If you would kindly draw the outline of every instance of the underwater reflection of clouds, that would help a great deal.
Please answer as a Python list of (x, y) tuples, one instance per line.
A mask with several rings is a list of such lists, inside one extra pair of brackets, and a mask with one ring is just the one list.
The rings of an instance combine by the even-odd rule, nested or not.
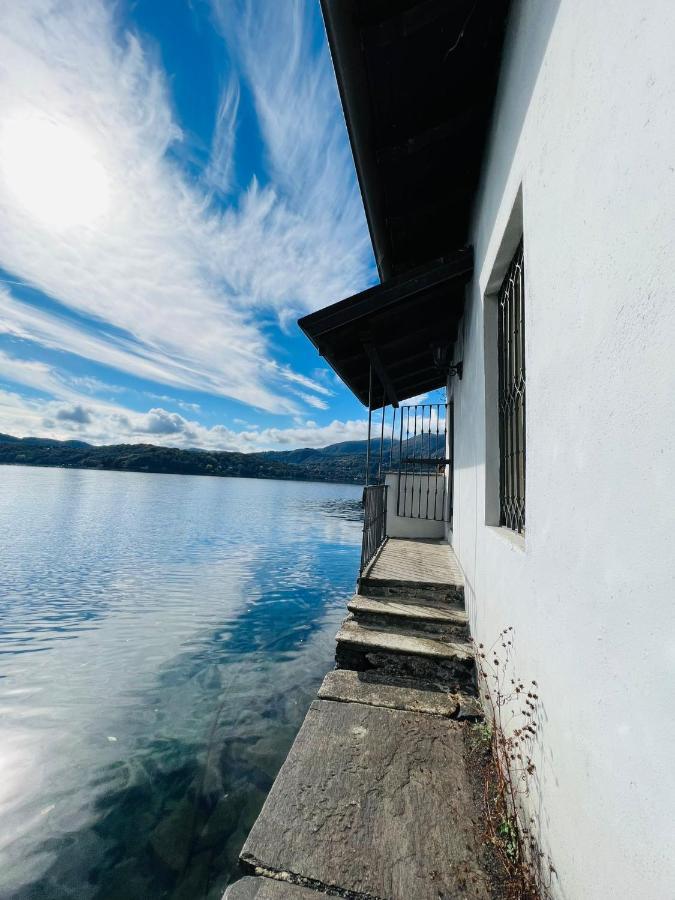
[(356, 575), (360, 523), (331, 514), (342, 500), (359, 503), (358, 487), (49, 470), (9, 470), (0, 488), (0, 549), (5, 563), (0, 603), (0, 636), (4, 678), (0, 679), (0, 896), (26, 900), (37, 896), (90, 898), (166, 896), (217, 897), (235, 869), (237, 852), (333, 655), (333, 636)]

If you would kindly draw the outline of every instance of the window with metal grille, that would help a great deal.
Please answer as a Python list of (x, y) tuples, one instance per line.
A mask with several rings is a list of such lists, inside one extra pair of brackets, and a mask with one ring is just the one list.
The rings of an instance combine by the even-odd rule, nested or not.
[(525, 429), (525, 397), (524, 270), (523, 242), (522, 237), (500, 289), (498, 299), (499, 406), (500, 476), (500, 524), (520, 533), (524, 532), (525, 520), (526, 434)]

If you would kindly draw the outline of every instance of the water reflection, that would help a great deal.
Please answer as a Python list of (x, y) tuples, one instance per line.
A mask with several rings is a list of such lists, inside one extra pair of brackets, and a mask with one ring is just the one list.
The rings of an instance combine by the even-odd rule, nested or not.
[(0, 550), (3, 562), (0, 601), (0, 805), (0, 897), (88, 898), (219, 897), (236, 868), (237, 855), (333, 654), (333, 638), (355, 578), (360, 538), (360, 489), (348, 486), (51, 470), (3, 468), (0, 477)]

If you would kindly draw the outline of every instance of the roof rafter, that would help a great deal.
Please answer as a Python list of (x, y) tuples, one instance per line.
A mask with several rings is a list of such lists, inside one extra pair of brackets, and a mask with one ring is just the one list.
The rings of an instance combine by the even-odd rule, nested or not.
[(362, 345), (379, 380), (382, 386), (389, 403), (396, 409), (399, 403), (396, 391), (388, 374), (383, 364), (376, 346), (368, 340), (363, 340)]

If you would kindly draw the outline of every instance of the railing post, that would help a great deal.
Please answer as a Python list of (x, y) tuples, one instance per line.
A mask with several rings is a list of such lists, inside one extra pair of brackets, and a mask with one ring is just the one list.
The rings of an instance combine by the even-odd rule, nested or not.
[(382, 533), (381, 540), (382, 542), (386, 539), (387, 535), (387, 524), (388, 502), (388, 485), (385, 483), (383, 487), (383, 514)]
[(372, 393), (373, 371), (372, 362), (369, 367), (369, 381), (368, 404), (368, 430), (366, 456), (366, 463), (365, 486), (368, 487), (370, 482), (370, 451), (371, 433), (372, 411)]
[(391, 473), (393, 466), (393, 455), (394, 439), (397, 407), (393, 407), (392, 426), (392, 430), (390, 448), (390, 452), (389, 469)]
[(384, 391), (383, 394), (382, 402), (381, 425), (380, 448), (379, 451), (378, 476), (378, 482), (381, 482), (382, 476), (383, 450), (383, 445), (386, 403), (386, 394)]

